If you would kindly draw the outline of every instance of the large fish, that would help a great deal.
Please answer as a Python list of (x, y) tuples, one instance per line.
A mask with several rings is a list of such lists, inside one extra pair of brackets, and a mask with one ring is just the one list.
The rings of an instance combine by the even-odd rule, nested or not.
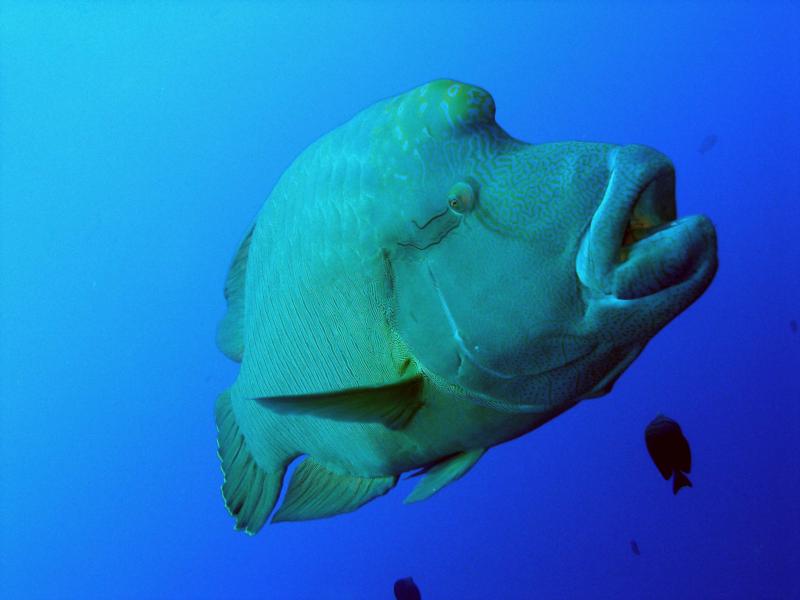
[[(717, 268), (714, 226), (703, 215), (676, 219), (674, 168), (664, 155), (643, 146), (572, 142), (531, 145), (512, 138), (495, 122), (495, 103), (485, 90), (456, 81), (438, 80), (375, 104), (308, 147), (282, 175), (235, 256), (224, 288), (229, 308), (216, 336), (221, 350), (242, 365), (235, 383), (216, 400), (219, 453), (224, 474), (223, 497), (239, 528), (255, 534), (272, 514), (271, 522), (317, 519), (351, 511), (394, 487), (401, 474), (412, 471), (423, 476), (406, 501), (423, 500), (467, 472), (488, 448), (528, 433), (584, 399), (605, 395), (654, 334), (704, 293)], [(288, 465), (302, 455), (278, 510), (273, 513)]]

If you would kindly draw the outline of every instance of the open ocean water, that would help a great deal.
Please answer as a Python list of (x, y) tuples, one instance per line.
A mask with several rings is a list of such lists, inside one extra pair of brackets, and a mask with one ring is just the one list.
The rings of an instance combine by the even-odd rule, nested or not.
[[(412, 575), (426, 600), (585, 598), (800, 598), (800, 330), (800, 6), (795, 2), (419, 2), (219, 2), (4, 2), (0, 4), (0, 592), (2, 598), (190, 598), (356, 600), (390, 599), (394, 580)], [(238, 367), (216, 349), (215, 330), (225, 311), (223, 284), (233, 254), (278, 178), (305, 147), (373, 103), (443, 76), (478, 85), (493, 94), (499, 124), (514, 137), (532, 143), (572, 140), (646, 144), (668, 155), (676, 166), (678, 215), (707, 214), (717, 227), (720, 271), (706, 293), (655, 337), (606, 397), (586, 401), (526, 436), (491, 449), (466, 476), (422, 503), (402, 505), (414, 479), (349, 515), (266, 527), (256, 537), (235, 531), (220, 494), (222, 476), (216, 452), (215, 398), (235, 380)], [(647, 454), (643, 428), (660, 412), (678, 421), (692, 448), (692, 487), (674, 495)]]

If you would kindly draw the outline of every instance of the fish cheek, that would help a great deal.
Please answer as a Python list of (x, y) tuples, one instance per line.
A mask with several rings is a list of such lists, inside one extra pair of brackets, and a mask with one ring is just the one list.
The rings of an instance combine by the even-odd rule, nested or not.
[(457, 376), (460, 360), (447, 320), (428, 272), (425, 251), (409, 247), (401, 247), (392, 255), (391, 266), (393, 280), (392, 313), (392, 323), (393, 327), (411, 353), (424, 368), (451, 381)]

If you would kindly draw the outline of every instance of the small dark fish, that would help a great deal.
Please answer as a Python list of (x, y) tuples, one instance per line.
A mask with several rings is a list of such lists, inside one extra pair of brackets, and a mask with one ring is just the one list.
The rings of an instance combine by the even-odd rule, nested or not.
[(633, 554), (637, 556), (640, 556), (640, 550), (638, 544), (635, 540), (631, 540), (630, 543)]
[(716, 144), (719, 138), (714, 134), (708, 134), (702, 141), (698, 149), (698, 153), (704, 154), (712, 149)]
[(411, 577), (407, 577), (397, 580), (394, 584), (394, 595), (397, 600), (421, 600), (421, 593)]
[(648, 451), (651, 457), (664, 479), (668, 479), (674, 475), (673, 486), (674, 495), (683, 487), (692, 487), (691, 483), (685, 474), (691, 472), (691, 454), (688, 442), (684, 436), (678, 423), (664, 415), (658, 415), (647, 427), (645, 431), (645, 439)]
[(798, 324), (796, 320), (791, 320), (790, 323), (790, 327), (792, 332), (796, 334), (798, 331)]

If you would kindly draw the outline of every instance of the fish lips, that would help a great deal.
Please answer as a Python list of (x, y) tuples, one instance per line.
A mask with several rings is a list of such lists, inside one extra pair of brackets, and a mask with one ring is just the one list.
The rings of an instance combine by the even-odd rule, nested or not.
[[(694, 215), (668, 223), (646, 238), (632, 245), (626, 258), (613, 272), (612, 285), (613, 295), (620, 299), (631, 300), (647, 297), (681, 284), (710, 283), (709, 272), (716, 268), (716, 253), (715, 230), (709, 219), (702, 215)], [(699, 295), (706, 287), (701, 285), (701, 289), (694, 291)]]
[(674, 167), (665, 156), (645, 146), (631, 145), (614, 149), (609, 156), (610, 176), (605, 193), (581, 242), (576, 261), (576, 270), (580, 280), (586, 288), (601, 295), (623, 300), (638, 300), (671, 291), (685, 294), (693, 300), (703, 292), (713, 277), (717, 265), (715, 228), (707, 217), (700, 215), (676, 219)]

